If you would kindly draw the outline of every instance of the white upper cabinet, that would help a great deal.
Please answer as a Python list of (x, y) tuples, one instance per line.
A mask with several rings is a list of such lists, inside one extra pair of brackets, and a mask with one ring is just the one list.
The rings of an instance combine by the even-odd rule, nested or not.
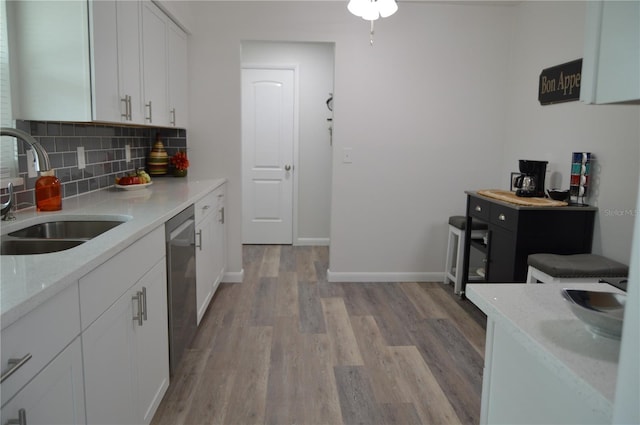
[[(138, 1), (116, 1), (117, 23), (118, 76), (118, 99), (122, 121), (139, 124), (144, 124), (143, 105), (142, 71), (141, 39), (140, 35), (141, 19), (141, 9)], [(102, 3), (101, 0), (93, 4)], [(97, 36), (95, 30), (93, 35)]]
[[(170, 44), (177, 45), (172, 39), (179, 29), (159, 8), (149, 1), (129, 1), (102, 0), (96, 1), (8, 2), (10, 55), (14, 110), (13, 119), (68, 121), (97, 121), (162, 126), (173, 126), (169, 92), (174, 93), (178, 103), (187, 103), (177, 95), (186, 96), (186, 83), (170, 91), (170, 76), (183, 72), (186, 82), (186, 35), (182, 32), (185, 44), (178, 51), (184, 63), (170, 65)], [(175, 117), (181, 116), (176, 105)], [(179, 126), (187, 122), (181, 119)], [(180, 57), (172, 53), (171, 58)]]
[(587, 6), (585, 33), (585, 46), (583, 64), (581, 90), (581, 100), (586, 103), (597, 104), (632, 102), (636, 103), (640, 102), (640, 1), (587, 1)]
[(183, 128), (187, 127), (188, 115), (188, 103), (187, 99), (188, 85), (187, 65), (188, 61), (188, 53), (187, 34), (174, 23), (170, 21), (168, 27), (168, 51), (169, 103), (170, 125)]
[(144, 103), (145, 113), (145, 123), (164, 126), (169, 126), (168, 86), (167, 33), (167, 17), (159, 8), (149, 1), (143, 1), (142, 16), (143, 66)]
[(87, 121), (92, 119), (91, 88), (91, 75), (89, 39), (88, 3), (79, 1), (51, 2), (9, 1), (7, 5), (13, 110), (14, 119), (52, 120), (76, 120)]

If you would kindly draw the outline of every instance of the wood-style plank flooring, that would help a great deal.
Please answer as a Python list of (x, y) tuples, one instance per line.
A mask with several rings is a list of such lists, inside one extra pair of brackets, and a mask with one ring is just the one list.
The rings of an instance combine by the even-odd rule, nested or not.
[(244, 283), (221, 284), (200, 326), (197, 336), (171, 384), (153, 420), (152, 425), (208, 424), (471, 424), (479, 422), (486, 317), (470, 303), (452, 294), (451, 287), (440, 283), (327, 283), (328, 248), (267, 245), (248, 245), (243, 248)]

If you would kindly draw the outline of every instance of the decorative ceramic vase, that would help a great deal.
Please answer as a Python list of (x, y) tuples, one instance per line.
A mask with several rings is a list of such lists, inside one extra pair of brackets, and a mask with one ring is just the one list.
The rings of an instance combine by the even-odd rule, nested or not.
[(178, 168), (174, 169), (173, 174), (174, 177), (183, 177), (187, 176), (187, 169), (176, 169)]
[(159, 136), (158, 135), (155, 143), (149, 156), (148, 161), (148, 168), (149, 174), (153, 176), (166, 175), (168, 170), (169, 158), (167, 153)]

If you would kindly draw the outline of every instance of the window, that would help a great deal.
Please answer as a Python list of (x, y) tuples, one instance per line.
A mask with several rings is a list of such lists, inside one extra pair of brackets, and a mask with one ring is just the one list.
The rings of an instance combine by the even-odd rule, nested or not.
[[(0, 0), (0, 88), (0, 125), (3, 127), (15, 127), (12, 118), (10, 84), (8, 38), (7, 35), (6, 0)], [(16, 184), (22, 184), (22, 180), (15, 180), (18, 176), (17, 153), (17, 144), (13, 138), (7, 137), (1, 137), (0, 144), (0, 177), (3, 185), (10, 181)]]

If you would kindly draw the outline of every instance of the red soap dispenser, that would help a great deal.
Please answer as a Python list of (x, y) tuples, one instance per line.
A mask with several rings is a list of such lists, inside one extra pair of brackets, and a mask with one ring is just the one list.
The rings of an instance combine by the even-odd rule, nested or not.
[(62, 209), (61, 185), (59, 180), (55, 175), (53, 170), (40, 172), (40, 176), (36, 182), (35, 187), (36, 206), (38, 211), (57, 211)]

